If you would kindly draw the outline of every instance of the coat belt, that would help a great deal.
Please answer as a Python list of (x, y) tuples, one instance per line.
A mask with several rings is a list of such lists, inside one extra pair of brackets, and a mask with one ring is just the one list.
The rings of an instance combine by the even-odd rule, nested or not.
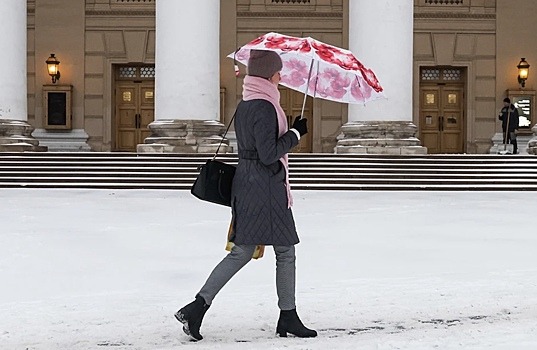
[(255, 160), (259, 160), (259, 158), (258, 154), (256, 150), (239, 150), (238, 155), (240, 159), (246, 159)]

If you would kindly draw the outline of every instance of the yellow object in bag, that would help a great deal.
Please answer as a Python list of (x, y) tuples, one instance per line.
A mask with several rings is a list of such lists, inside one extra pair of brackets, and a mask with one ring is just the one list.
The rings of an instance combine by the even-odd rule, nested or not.
[[(230, 252), (235, 244), (234, 243), (230, 241), (233, 230), (232, 222), (231, 222), (228, 230), (227, 241), (225, 249)], [(265, 246), (263, 245), (257, 245), (252, 256), (253, 259), (257, 259), (262, 258), (264, 254)]]

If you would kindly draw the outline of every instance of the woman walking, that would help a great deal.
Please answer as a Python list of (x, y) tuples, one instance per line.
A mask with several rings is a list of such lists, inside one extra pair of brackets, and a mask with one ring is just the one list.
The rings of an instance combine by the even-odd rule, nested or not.
[(297, 315), (295, 300), (295, 246), (299, 241), (291, 209), (292, 199), (289, 186), (288, 163), (287, 153), (299, 143), (300, 137), (307, 133), (306, 119), (299, 116), (294, 121), (292, 129), (288, 129), (286, 116), (280, 105), (280, 95), (278, 89), (282, 64), (280, 56), (276, 52), (260, 50), (251, 50), (248, 66), (248, 74), (244, 80), (242, 101), (238, 104), (235, 115), (235, 130), (237, 139), (239, 160), (232, 186), (232, 234), (230, 239), (234, 244), (232, 250), (214, 269), (201, 289), (197, 294), (194, 301), (177, 311), (175, 316), (183, 325), (183, 330), (195, 340), (201, 340), (200, 328), (204, 316), (216, 295), (233, 276), (250, 261), (257, 245), (273, 246), (276, 258), (276, 285), (280, 315), (276, 329), (277, 334), (284, 338), (289, 333), (299, 337), (316, 337), (318, 332), (305, 327)]

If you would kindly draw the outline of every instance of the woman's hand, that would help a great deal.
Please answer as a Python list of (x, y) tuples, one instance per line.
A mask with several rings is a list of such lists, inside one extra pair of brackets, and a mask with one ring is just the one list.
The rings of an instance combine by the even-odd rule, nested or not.
[(300, 135), (301, 136), (305, 135), (308, 132), (307, 127), (307, 119), (299, 115), (299, 116), (296, 117), (293, 123), (292, 128), (298, 131)]

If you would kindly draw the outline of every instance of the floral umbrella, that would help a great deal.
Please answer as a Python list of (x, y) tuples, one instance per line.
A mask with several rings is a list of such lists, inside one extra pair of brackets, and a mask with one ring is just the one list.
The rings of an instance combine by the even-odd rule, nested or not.
[(227, 56), (247, 66), (250, 49), (270, 50), (279, 53), (283, 63), (280, 84), (287, 87), (305, 94), (304, 105), (307, 96), (346, 103), (362, 104), (383, 97), (383, 89), (373, 71), (367, 68), (348, 50), (329, 45), (309, 37), (303, 38), (288, 36), (272, 32), (264, 35), (246, 44)]

